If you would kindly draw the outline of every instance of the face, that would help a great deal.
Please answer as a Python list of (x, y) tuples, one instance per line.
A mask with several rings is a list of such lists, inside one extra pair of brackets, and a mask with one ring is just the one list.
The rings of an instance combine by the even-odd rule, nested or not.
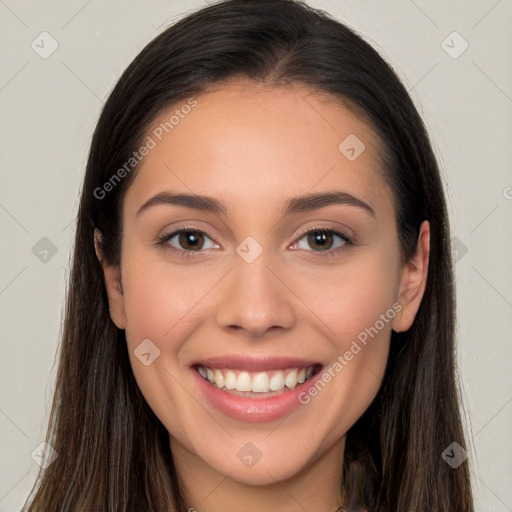
[[(346, 433), (367, 408), (378, 391), (386, 366), (391, 330), (406, 330), (411, 324), (423, 292), (426, 262), (423, 252), (415, 264), (401, 266), (392, 194), (379, 171), (379, 143), (371, 128), (346, 107), (305, 87), (268, 86), (233, 81), (198, 97), (164, 112), (146, 134), (153, 142), (125, 196), (120, 268), (104, 267), (113, 321), (125, 332), (134, 376), (147, 402), (169, 432), (174, 456), (242, 483), (264, 484), (289, 478), (328, 456), (340, 463)], [(428, 235), (420, 247), (428, 252)]]

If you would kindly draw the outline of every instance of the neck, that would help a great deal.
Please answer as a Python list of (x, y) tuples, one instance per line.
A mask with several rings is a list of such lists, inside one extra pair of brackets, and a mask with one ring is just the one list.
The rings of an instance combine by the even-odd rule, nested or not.
[(188, 510), (194, 509), (198, 512), (239, 512), (242, 507), (245, 512), (277, 511), (282, 512), (304, 512), (304, 510), (313, 510), (317, 512), (335, 512), (340, 505), (340, 487), (342, 480), (343, 455), (345, 444), (345, 436), (341, 440), (324, 452), (311, 459), (308, 464), (286, 479), (278, 480), (272, 474), (272, 467), (266, 470), (268, 477), (267, 482), (254, 485), (236, 480), (217, 471), (198, 456), (188, 450), (175, 439), (171, 438), (171, 447), (176, 470), (183, 484), (183, 492)]

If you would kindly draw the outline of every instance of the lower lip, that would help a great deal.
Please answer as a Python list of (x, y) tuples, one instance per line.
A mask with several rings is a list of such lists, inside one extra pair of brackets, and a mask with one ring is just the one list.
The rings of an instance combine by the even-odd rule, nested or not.
[(241, 396), (221, 390), (210, 383), (200, 376), (198, 372), (192, 369), (194, 375), (204, 396), (216, 409), (230, 417), (237, 420), (247, 422), (270, 422), (289, 414), (302, 405), (299, 399), (300, 393), (305, 391), (314, 384), (315, 380), (321, 376), (321, 371), (294, 389), (274, 396), (263, 398), (249, 398)]

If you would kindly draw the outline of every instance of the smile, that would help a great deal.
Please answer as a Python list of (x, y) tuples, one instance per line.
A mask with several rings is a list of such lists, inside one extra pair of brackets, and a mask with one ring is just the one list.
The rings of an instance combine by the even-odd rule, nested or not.
[(266, 393), (278, 391), (285, 391), (292, 390), (312, 377), (318, 370), (318, 365), (314, 365), (306, 367), (301, 367), (277, 369), (262, 371), (250, 371), (238, 369), (222, 369), (198, 365), (196, 368), (201, 377), (219, 389), (228, 392), (238, 392), (244, 394), (241, 396), (250, 396), (254, 393)]
[(267, 357), (240, 355), (226, 355), (213, 357), (194, 362), (191, 366), (193, 380), (208, 407), (236, 420), (244, 422), (269, 422), (277, 420), (301, 408), (302, 404), (299, 400), (299, 395), (315, 384), (316, 379), (320, 378), (324, 364), (317, 361), (284, 356)]

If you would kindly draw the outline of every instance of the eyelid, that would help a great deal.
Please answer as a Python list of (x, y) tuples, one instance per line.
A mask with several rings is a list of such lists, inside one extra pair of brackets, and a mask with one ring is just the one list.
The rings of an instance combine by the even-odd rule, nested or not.
[[(177, 222), (162, 229), (161, 232), (164, 232), (158, 237), (166, 237), (172, 234), (175, 234), (182, 231), (195, 231), (207, 233), (206, 234), (211, 237), (215, 237), (217, 236), (211, 228), (201, 225), (201, 221), (192, 220), (192, 221)], [(197, 222), (199, 224), (191, 224)]]
[[(216, 235), (213, 234), (208, 228), (196, 226), (186, 225), (170, 230), (169, 232), (165, 232), (157, 237), (156, 244), (159, 245), (164, 245), (168, 244), (169, 240), (178, 234), (189, 231), (202, 233), (208, 236), (214, 243), (218, 245), (215, 239)], [(179, 253), (189, 253), (186, 255), (191, 255), (194, 253), (204, 253), (205, 250), (191, 251), (187, 251), (169, 246), (169, 249)]]
[(325, 231), (334, 233), (339, 235), (343, 238), (349, 243), (354, 243), (355, 241), (354, 234), (353, 236), (352, 231), (347, 228), (338, 228), (330, 226), (320, 225), (313, 225), (301, 231), (295, 238), (295, 243), (306, 235), (313, 232), (320, 231)]
[(307, 253), (311, 253), (315, 255), (314, 257), (330, 257), (339, 255), (340, 251), (346, 250), (346, 246), (351, 246), (355, 245), (353, 237), (348, 235), (343, 231), (332, 227), (314, 226), (313, 227), (307, 228), (298, 235), (292, 245), (293, 246), (297, 245), (300, 240), (310, 233), (321, 232), (328, 232), (341, 238), (344, 242), (341, 247), (320, 251), (297, 249), (292, 250), (304, 251)]
[[(189, 226), (185, 225), (158, 236), (156, 244), (164, 246), (168, 249), (178, 253), (180, 256), (189, 257), (194, 257), (202, 254), (209, 249), (201, 249), (197, 251), (188, 251), (170, 246), (167, 246), (169, 240), (178, 234), (188, 231), (197, 232), (205, 234), (216, 244), (215, 235), (208, 228), (196, 226)], [(323, 256), (332, 255), (336, 254), (346, 245), (354, 245), (354, 240), (352, 236), (347, 234), (342, 230), (327, 226), (314, 225), (306, 228), (297, 235), (291, 245), (296, 245), (304, 236), (318, 231), (323, 232), (329, 232), (338, 236), (345, 241), (342, 247), (332, 249), (328, 249), (324, 251), (305, 251)]]

